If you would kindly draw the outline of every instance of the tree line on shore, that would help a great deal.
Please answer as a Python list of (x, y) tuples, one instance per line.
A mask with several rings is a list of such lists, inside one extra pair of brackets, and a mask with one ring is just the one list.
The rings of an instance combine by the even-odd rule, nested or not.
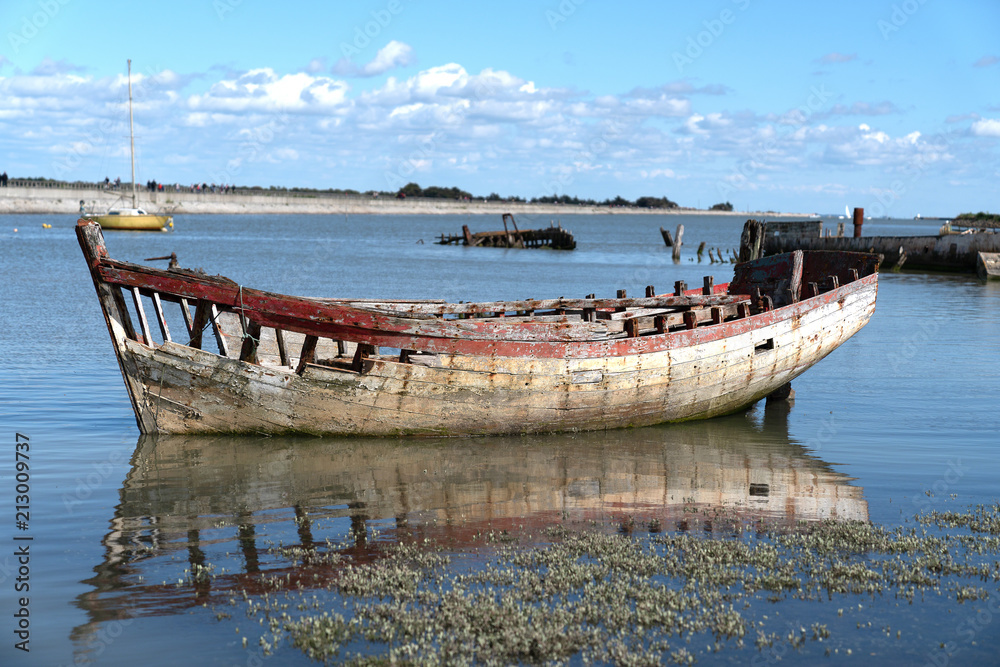
[[(410, 197), (459, 201), (487, 201), (525, 203), (558, 204), (581, 206), (619, 207), (631, 207), (655, 209), (680, 209), (680, 205), (666, 197), (642, 196), (633, 201), (619, 196), (598, 200), (567, 195), (547, 195), (527, 199), (516, 195), (503, 197), (493, 192), (486, 196), (475, 195), (457, 187), (430, 186), (425, 188), (412, 181), (396, 191), (369, 190), (364, 192), (352, 189), (328, 188), (315, 188), (271, 186), (267, 187), (253, 186), (227, 185), (226, 190), (245, 193), (270, 192), (307, 193), (396, 198), (402, 199)], [(64, 186), (77, 188), (91, 186), (98, 188), (105, 186), (104, 182), (75, 181), (71, 182), (40, 177), (10, 179), (12, 180), (44, 183), (50, 187)], [(733, 211), (731, 202), (714, 204), (709, 210), (722, 211)], [(216, 184), (206, 185), (204, 190), (215, 192)]]

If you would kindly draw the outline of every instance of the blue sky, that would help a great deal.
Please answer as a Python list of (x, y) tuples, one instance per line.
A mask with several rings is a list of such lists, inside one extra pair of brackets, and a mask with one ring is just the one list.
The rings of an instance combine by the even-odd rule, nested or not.
[(1000, 3), (938, 0), (844, 1), (835, 4), (747, 1), (610, 3), (593, 0), (481, 3), (392, 0), (277, 5), (250, 0), (177, 1), (168, 5), (72, 0), (5, 0), (0, 9), (0, 169), (11, 175), (90, 180), (128, 176), (125, 62), (132, 58), (140, 180), (394, 190), (406, 182), (459, 187), (477, 194), (536, 196), (558, 193), (588, 198), (666, 196), (684, 206), (706, 207), (727, 200), (742, 209), (833, 212), (860, 205), (875, 216), (950, 215), (969, 210), (1000, 210)]

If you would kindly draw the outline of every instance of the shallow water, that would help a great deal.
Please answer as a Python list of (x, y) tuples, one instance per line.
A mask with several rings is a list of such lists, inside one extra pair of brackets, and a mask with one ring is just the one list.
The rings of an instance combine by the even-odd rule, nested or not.
[[(4, 603), (1, 664), (175, 664), (196, 655), (199, 665), (260, 664), (257, 621), (228, 606), (231, 591), (261, 592), (257, 572), (295, 576), (299, 568), (275, 545), (336, 543), (358, 560), (377, 558), (380, 544), (425, 539), (476, 560), (484, 534), (506, 530), (532, 544), (531, 529), (553, 523), (618, 525), (625, 517), (709, 536), (726, 531), (692, 518), (692, 509), (726, 507), (742, 520), (793, 526), (798, 519), (861, 518), (886, 526), (909, 525), (915, 513), (928, 509), (960, 509), (999, 498), (1000, 286), (960, 275), (882, 274), (876, 314), (864, 330), (794, 383), (795, 403), (704, 422), (606, 433), (454, 440), (331, 440), (296, 438), (140, 438), (70, 219), (62, 216), (0, 216), (0, 359), (0, 436), (9, 442), (2, 480), (8, 513), (13, 515), (15, 434), (30, 437), (30, 526), (21, 532), (9, 515), (0, 533), (0, 589)], [(132, 261), (176, 252), (183, 266), (200, 267), (255, 287), (302, 295), (477, 300), (642, 293), (648, 283), (668, 292), (676, 279), (697, 286), (705, 274), (728, 281), (732, 266), (695, 261), (697, 243), (733, 249), (744, 221), (730, 216), (563, 216), (579, 245), (572, 253), (435, 246), (436, 235), (498, 228), (499, 220), (460, 216), (369, 217), (317, 216), (180, 216), (173, 234), (106, 233), (111, 256)], [(953, 642), (952, 662), (985, 664), (1000, 651), (995, 619), (968, 640), (966, 620), (993, 618), (1000, 592), (992, 581), (989, 600), (958, 605), (931, 598), (899, 609), (892, 600), (844, 597), (843, 605), (864, 605), (870, 619), (904, 630), (905, 639), (878, 641), (852, 621), (833, 628), (838, 649), (854, 648), (852, 664), (934, 662), (941, 643)], [(16, 568), (14, 532), (30, 541), (30, 655), (14, 649)], [(933, 233), (938, 224), (910, 221), (866, 221), (866, 233)], [(683, 261), (673, 265), (658, 230), (686, 224)], [(701, 663), (772, 658), (751, 648), (696, 655)], [(215, 567), (212, 582), (190, 582), (186, 573), (196, 564)], [(803, 617), (805, 602), (785, 601), (770, 616)], [(284, 646), (273, 659), (283, 664), (309, 664), (298, 650)], [(784, 660), (808, 664), (823, 655), (808, 648), (783, 654)], [(522, 228), (547, 225), (547, 218), (517, 221)]]

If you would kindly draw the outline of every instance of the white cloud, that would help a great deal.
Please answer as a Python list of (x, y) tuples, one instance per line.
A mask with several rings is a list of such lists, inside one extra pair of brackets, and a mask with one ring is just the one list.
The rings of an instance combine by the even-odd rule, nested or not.
[(401, 67), (412, 65), (416, 60), (413, 48), (405, 43), (393, 40), (377, 52), (376, 56), (369, 62), (362, 66), (358, 66), (351, 61), (345, 58), (340, 59), (333, 67), (333, 73), (340, 76), (372, 77), (380, 75), (390, 70)]
[(249, 111), (268, 112), (314, 112), (329, 111), (346, 103), (349, 87), (345, 82), (323, 77), (314, 77), (306, 73), (296, 73), (279, 76), (269, 67), (249, 71), (234, 79), (223, 80), (213, 85), (207, 93), (193, 95), (188, 98), (187, 105), (192, 110), (224, 111), (237, 113)]
[[(968, 131), (953, 127), (944, 135), (931, 134), (921, 125), (896, 130), (904, 114), (891, 102), (832, 101), (816, 112), (773, 108), (725, 110), (725, 87), (684, 81), (599, 95), (567, 88), (547, 88), (507, 70), (487, 68), (472, 73), (458, 63), (443, 63), (398, 78), (390, 73), (407, 59), (407, 48), (386, 46), (367, 67), (388, 69), (358, 92), (345, 81), (329, 75), (320, 58), (289, 74), (264, 67), (239, 73), (211, 67), (203, 73), (179, 74), (170, 70), (133, 72), (143, 162), (157, 180), (203, 181), (390, 189), (384, 173), (419, 174), (422, 180), (458, 185), (474, 191), (537, 196), (558, 175), (571, 177), (564, 191), (586, 197), (622, 194), (631, 198), (648, 193), (634, 190), (684, 181), (687, 193), (662, 192), (683, 204), (693, 204), (689, 188), (714, 188), (734, 173), (743, 177), (737, 189), (790, 192), (816, 186), (818, 194), (848, 187), (838, 180), (866, 178), (873, 183), (912, 164), (933, 165), (942, 183), (963, 164), (995, 160), (995, 143), (979, 137), (1000, 137), (1000, 121), (967, 114)], [(128, 154), (120, 125), (106, 125), (123, 114), (125, 73), (97, 79), (69, 63), (49, 63), (36, 74), (0, 75), (0, 149), (9, 155), (42, 155), (26, 170), (56, 177), (103, 178), (108, 155)], [(52, 167), (63, 155), (73, 155), (74, 172), (53, 174)], [(887, 114), (895, 114), (884, 127), (878, 127)]]
[(976, 136), (993, 137), (1000, 137), (1000, 119), (980, 119), (973, 123), (971, 127), (972, 134)]

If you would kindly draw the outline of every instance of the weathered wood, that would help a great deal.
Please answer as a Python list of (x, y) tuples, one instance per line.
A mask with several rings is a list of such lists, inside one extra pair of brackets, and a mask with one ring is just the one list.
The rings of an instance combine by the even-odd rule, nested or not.
[(171, 341), (169, 329), (165, 318), (159, 293), (154, 291), (151, 296), (157, 320), (161, 333), (162, 339), (167, 342)]
[(317, 336), (307, 335), (304, 340), (300, 353), (298, 366), (296, 372), (300, 375), (303, 373), (307, 365), (314, 362), (318, 338)]
[(990, 253), (980, 252), (977, 256), (977, 273), (980, 279), (987, 281), (1000, 279), (1000, 253)]
[(738, 261), (743, 262), (759, 259), (763, 254), (763, 247), (765, 231), (765, 225), (763, 221), (749, 220), (745, 224), (741, 236)]
[(217, 305), (213, 303), (210, 306), (210, 314), (211, 324), (219, 350), (220, 354), (227, 357), (230, 354), (219, 323), (219, 311)]
[[(463, 234), (455, 236), (440, 235), (439, 244), (446, 245), (461, 243), (467, 246), (478, 247), (536, 248), (546, 247), (552, 249), (569, 250), (575, 249), (576, 243), (572, 233), (558, 225), (542, 229), (519, 230), (511, 214), (507, 213), (502, 216), (504, 231), (495, 231), (471, 233), (467, 225), (463, 225)], [(512, 224), (514, 230), (513, 234), (508, 227), (508, 219)]]
[(184, 298), (179, 298), (178, 301), (181, 307), (182, 314), (189, 340), (194, 336), (194, 321), (191, 314), (188, 300)]
[(145, 344), (150, 345), (154, 344), (152, 339), (150, 330), (143, 306), (139, 288), (133, 287), (131, 291), (134, 306), (139, 320), (142, 333)]
[[(340, 301), (300, 299), (251, 290), (218, 278), (153, 274), (100, 256), (85, 230), (77, 228), (100, 298), (105, 271), (130, 289), (157, 290), (166, 298), (199, 298), (194, 318), (198, 334), (210, 322), (232, 332), (242, 312), (261, 331), (257, 364), (166, 341), (161, 346), (140, 344), (123, 335), (123, 325), (110, 318), (108, 324), (141, 431), (148, 432), (304, 432), (361, 435), (514, 433), (636, 426), (730, 413), (768, 395), (823, 357), (862, 327), (874, 311), (877, 275), (867, 275), (817, 296), (783, 306), (768, 304), (771, 294), (759, 295), (766, 310), (754, 315), (747, 308), (746, 293), (725, 285), (713, 286), (713, 296), (689, 295), (635, 299), (555, 299), (540, 317), (549, 318), (562, 309), (561, 320), (507, 322), (512, 318), (492, 316), (471, 319), (403, 318)], [(275, 328), (303, 346), (294, 372), (263, 352), (265, 334)], [(532, 299), (491, 309), (459, 311), (451, 316), (522, 312), (519, 319), (545, 302)], [(347, 340), (355, 357), (350, 362), (316, 358), (321, 339), (331, 351), (336, 340)], [(840, 275), (822, 257), (815, 268), (807, 255), (803, 275)], [(781, 263), (759, 261), (736, 271), (745, 278), (766, 266), (775, 272)], [(619, 318), (585, 322), (584, 305), (602, 316)], [(386, 308), (416, 308), (416, 302), (395, 302)], [(377, 346), (402, 350), (399, 354), (380, 354)], [(101, 300), (107, 318), (114, 300)], [(273, 352), (281, 347), (276, 336), (268, 345)]]
[(261, 325), (252, 320), (246, 321), (246, 331), (244, 335), (239, 357), (240, 360), (251, 363), (259, 363), (257, 353), (258, 343), (261, 333)]
[(203, 332), (207, 325), (210, 317), (212, 304), (208, 301), (203, 299), (199, 299), (196, 304), (195, 314), (192, 324), (192, 333), (188, 345), (198, 349), (202, 347)]
[(674, 240), (672, 235), (670, 231), (660, 227), (660, 232), (666, 246), (671, 248), (674, 244)]
[(290, 362), (285, 341), (284, 331), (281, 329), (274, 329), (277, 347), (278, 349), (280, 364), (283, 366), (290, 366)]
[[(779, 254), (798, 249), (806, 251), (857, 252), (883, 256), (885, 265), (890, 267), (896, 264), (900, 256), (900, 247), (906, 255), (905, 265), (907, 270), (946, 270), (972, 273), (976, 271), (978, 252), (1000, 253), (1000, 233), (984, 231), (959, 234), (947, 231), (936, 235), (911, 236), (821, 237), (771, 235), (772, 223), (768, 223), (764, 250), (766, 254)], [(867, 274), (861, 270), (862, 276)], [(842, 275), (841, 282), (845, 282)]]
[(682, 239), (684, 231), (684, 224), (678, 224), (673, 246), (672, 257), (674, 261), (679, 261), (681, 254)]

